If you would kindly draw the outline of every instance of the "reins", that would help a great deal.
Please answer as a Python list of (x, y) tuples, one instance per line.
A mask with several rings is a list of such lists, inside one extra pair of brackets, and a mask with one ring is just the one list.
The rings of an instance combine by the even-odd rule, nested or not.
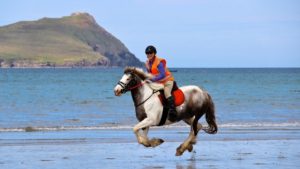
[(143, 86), (145, 83), (142, 82), (132, 87), (128, 88), (129, 92), (130, 91), (136, 88)]
[(135, 103), (135, 106), (136, 108), (143, 104), (151, 98), (154, 94), (158, 92), (158, 90), (152, 90), (152, 94), (146, 99), (142, 102), (136, 105)]

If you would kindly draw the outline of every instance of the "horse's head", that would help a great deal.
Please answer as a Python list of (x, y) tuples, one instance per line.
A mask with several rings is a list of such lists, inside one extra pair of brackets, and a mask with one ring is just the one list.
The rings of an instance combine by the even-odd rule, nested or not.
[(152, 77), (152, 75), (144, 72), (142, 69), (133, 67), (126, 67), (124, 71), (124, 74), (116, 86), (115, 85), (114, 91), (116, 96), (120, 96), (121, 94), (141, 86), (142, 85), (143, 85), (142, 81)]
[(133, 86), (137, 85), (138, 81), (139, 81), (137, 76), (131, 71), (127, 71), (129, 72), (124, 72), (124, 74), (120, 80), (117, 84), (114, 89), (114, 92), (116, 96), (120, 96), (121, 94), (125, 93), (130, 90)]

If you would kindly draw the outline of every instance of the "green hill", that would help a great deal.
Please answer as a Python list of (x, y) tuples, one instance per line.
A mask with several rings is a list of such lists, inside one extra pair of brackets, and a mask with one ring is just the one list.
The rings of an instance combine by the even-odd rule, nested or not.
[(24, 21), (9, 25), (0, 27), (0, 67), (44, 67), (42, 66), (59, 67), (88, 66), (121, 66), (121, 67), (129, 65), (134, 66), (142, 66), (142, 63), (126, 48), (124, 44), (97, 24), (92, 16), (86, 13), (75, 13), (70, 16), (59, 18), (44, 18), (37, 21)]

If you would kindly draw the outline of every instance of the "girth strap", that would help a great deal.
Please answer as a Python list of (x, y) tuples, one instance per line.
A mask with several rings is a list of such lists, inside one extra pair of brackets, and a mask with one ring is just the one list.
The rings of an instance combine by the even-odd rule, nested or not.
[(159, 126), (161, 126), (165, 124), (168, 114), (168, 112), (169, 108), (165, 106), (163, 106), (163, 113), (160, 121), (158, 125)]

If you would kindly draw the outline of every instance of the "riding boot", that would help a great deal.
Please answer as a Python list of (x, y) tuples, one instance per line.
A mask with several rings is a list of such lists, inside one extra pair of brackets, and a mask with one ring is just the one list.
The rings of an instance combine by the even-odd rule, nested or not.
[(168, 110), (169, 117), (168, 119), (173, 122), (176, 121), (177, 115), (176, 108), (174, 102), (174, 98), (173, 96), (169, 96), (171, 97), (167, 98), (167, 100), (169, 111)]

